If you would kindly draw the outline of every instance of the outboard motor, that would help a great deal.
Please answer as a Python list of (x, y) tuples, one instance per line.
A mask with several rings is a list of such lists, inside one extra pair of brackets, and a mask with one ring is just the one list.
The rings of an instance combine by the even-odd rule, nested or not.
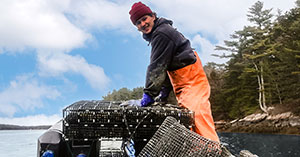
[(65, 157), (70, 156), (66, 150), (68, 150), (65, 142), (63, 139), (61, 130), (62, 126), (62, 122), (60, 121), (54, 125), (50, 128), (43, 134), (38, 138), (38, 151), (37, 156), (40, 157)]

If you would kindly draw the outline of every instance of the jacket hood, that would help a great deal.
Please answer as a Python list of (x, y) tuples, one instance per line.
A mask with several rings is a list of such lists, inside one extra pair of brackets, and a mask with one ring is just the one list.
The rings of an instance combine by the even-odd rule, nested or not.
[(147, 41), (150, 42), (152, 37), (153, 32), (157, 29), (156, 28), (163, 24), (168, 24), (172, 25), (174, 23), (170, 20), (168, 20), (164, 18), (158, 18), (154, 21), (154, 25), (150, 33), (148, 34), (143, 34), (143, 38)]

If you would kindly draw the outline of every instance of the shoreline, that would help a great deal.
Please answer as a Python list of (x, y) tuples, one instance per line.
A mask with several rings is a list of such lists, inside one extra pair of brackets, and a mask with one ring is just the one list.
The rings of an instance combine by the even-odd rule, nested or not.
[(46, 130), (50, 128), (51, 126), (52, 125), (47, 125), (31, 126), (22, 126), (16, 125), (4, 124), (0, 124), (0, 130)]
[(271, 134), (293, 135), (300, 135), (300, 117), (293, 114), (293, 113), (289, 112), (285, 112), (283, 113), (271, 115), (267, 115), (266, 113), (258, 113), (249, 115), (242, 119), (237, 119), (230, 121), (223, 121), (225, 120), (216, 121), (215, 124), (217, 132), (221, 132), (242, 133), (250, 133)]

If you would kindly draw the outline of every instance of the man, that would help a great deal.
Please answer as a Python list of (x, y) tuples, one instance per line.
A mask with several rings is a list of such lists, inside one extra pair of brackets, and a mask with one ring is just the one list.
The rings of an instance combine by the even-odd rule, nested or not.
[(196, 127), (195, 132), (209, 139), (220, 142), (216, 132), (211, 112), (209, 99), (210, 93), (210, 87), (206, 76), (202, 67), (201, 62), (196, 52), (191, 48), (189, 40), (185, 38), (182, 34), (172, 27), (172, 21), (162, 18), (158, 18), (155, 13), (151, 11), (149, 7), (139, 1), (138, 3), (133, 4), (129, 13), (132, 23), (137, 27), (139, 31), (143, 33), (143, 38), (151, 44), (151, 50), (150, 65), (148, 66), (146, 80), (143, 97), (141, 101), (141, 106), (147, 106), (152, 104), (157, 96), (160, 98), (164, 98), (168, 96), (169, 92), (172, 87), (174, 91), (179, 105), (195, 112), (195, 125)]

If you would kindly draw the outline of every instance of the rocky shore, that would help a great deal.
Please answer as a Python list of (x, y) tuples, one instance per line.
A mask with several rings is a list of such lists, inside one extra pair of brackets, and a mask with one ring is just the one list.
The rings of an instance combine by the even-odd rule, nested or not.
[(277, 113), (275, 114), (271, 112), (271, 114), (261, 113), (257, 113), (249, 115), (241, 119), (237, 119), (230, 121), (223, 121), (225, 120), (217, 121), (215, 122), (217, 131), (220, 132), (231, 132), (252, 133), (258, 133), (279, 134), (289, 134), (300, 135), (300, 117), (290, 112)]

